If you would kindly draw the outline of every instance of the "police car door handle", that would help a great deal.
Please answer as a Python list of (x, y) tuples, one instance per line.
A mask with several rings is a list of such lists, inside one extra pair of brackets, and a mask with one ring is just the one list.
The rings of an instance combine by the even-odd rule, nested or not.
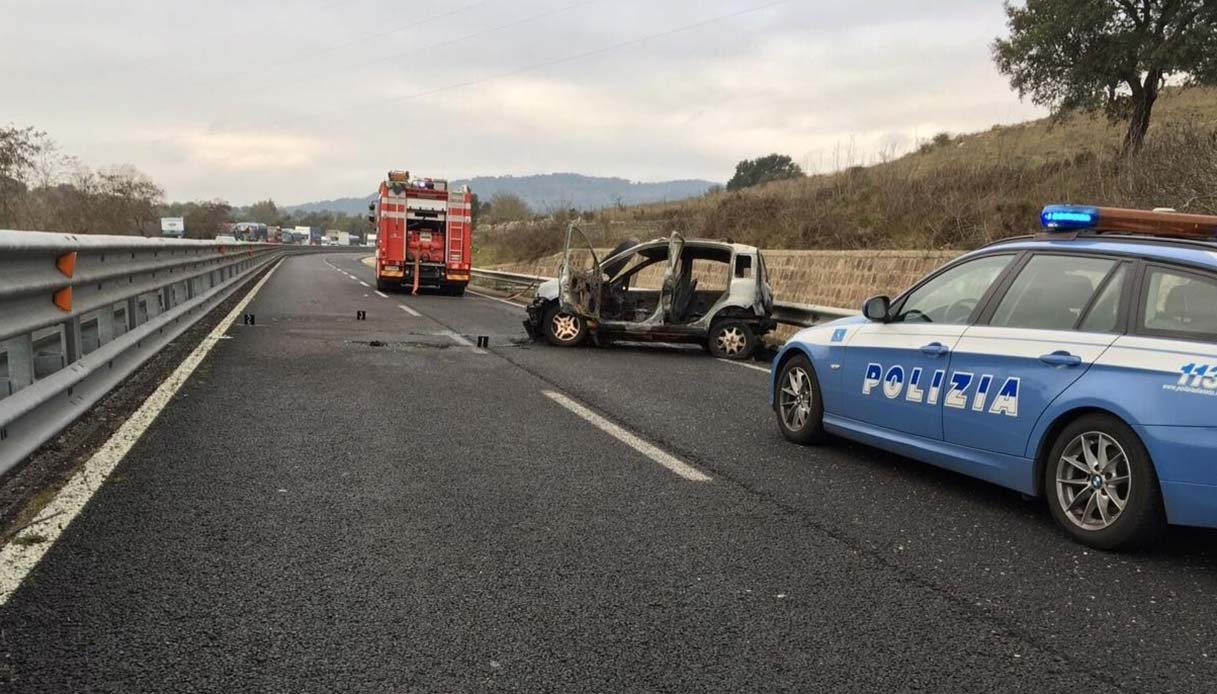
[(1053, 366), (1074, 367), (1082, 364), (1082, 358), (1065, 351), (1058, 351), (1040, 356), (1041, 361), (1049, 365)]
[(920, 351), (929, 356), (942, 356), (949, 353), (950, 349), (941, 343), (935, 342), (921, 347)]

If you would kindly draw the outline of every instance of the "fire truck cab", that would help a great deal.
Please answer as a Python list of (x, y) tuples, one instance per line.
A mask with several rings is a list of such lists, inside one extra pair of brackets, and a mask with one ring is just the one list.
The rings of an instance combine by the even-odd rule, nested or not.
[(451, 191), (446, 180), (425, 178), (412, 178), (407, 171), (391, 171), (380, 185), (378, 198), (369, 205), (377, 239), (375, 271), (378, 291), (387, 291), (408, 288), (416, 291), (420, 287), (434, 288), (452, 295), (462, 296), (469, 282), (472, 257), (472, 192), (467, 185)]

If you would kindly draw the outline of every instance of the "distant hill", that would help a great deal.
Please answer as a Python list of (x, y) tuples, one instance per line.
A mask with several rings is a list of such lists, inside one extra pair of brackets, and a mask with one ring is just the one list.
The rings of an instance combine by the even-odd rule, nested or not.
[[(632, 182), (624, 178), (588, 176), (570, 173), (523, 176), (477, 177), (472, 179), (452, 181), (455, 186), (469, 184), (482, 201), (488, 200), (498, 194), (514, 194), (525, 200), (534, 211), (545, 212), (573, 207), (580, 210), (593, 210), (623, 205), (627, 206), (663, 202), (672, 202), (700, 196), (718, 184), (704, 180), (681, 180), (647, 183)], [(368, 202), (375, 197), (371, 194), (365, 197), (348, 197), (283, 207), (288, 212), (313, 212), (326, 211), (354, 214), (366, 213)]]

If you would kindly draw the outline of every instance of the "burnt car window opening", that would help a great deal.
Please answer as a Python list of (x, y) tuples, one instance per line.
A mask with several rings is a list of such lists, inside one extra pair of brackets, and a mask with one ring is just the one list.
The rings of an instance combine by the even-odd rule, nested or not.
[(752, 257), (745, 255), (738, 255), (735, 262), (734, 275), (737, 278), (748, 278), (752, 277)]
[(718, 302), (729, 289), (728, 264), (717, 258), (689, 258), (687, 268), (678, 284), (678, 292), (674, 298), (673, 317), (674, 322), (692, 322), (700, 319)]

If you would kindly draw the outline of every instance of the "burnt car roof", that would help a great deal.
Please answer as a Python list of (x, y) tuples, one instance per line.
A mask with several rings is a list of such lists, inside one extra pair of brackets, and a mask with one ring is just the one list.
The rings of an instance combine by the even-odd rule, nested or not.
[[(737, 253), (753, 253), (758, 251), (757, 247), (748, 245), (710, 239), (685, 239), (685, 248), (709, 248), (719, 250), (733, 251)], [(667, 249), (670, 239), (663, 237), (643, 242), (614, 254), (643, 252), (653, 247)]]

